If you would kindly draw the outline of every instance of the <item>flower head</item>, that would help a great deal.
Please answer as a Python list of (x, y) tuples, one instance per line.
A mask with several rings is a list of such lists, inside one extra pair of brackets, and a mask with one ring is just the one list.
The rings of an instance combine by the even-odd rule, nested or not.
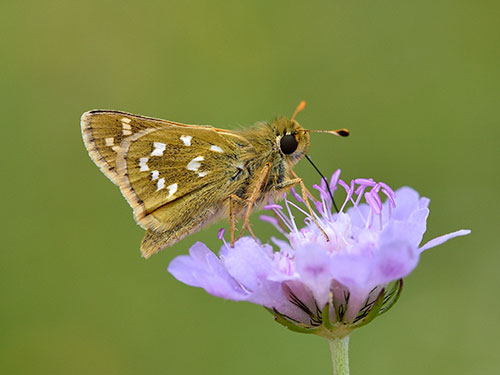
[[(177, 279), (189, 285), (203, 288), (210, 294), (231, 300), (252, 302), (263, 306), (273, 313), (277, 321), (295, 331), (313, 333), (331, 338), (347, 336), (352, 329), (362, 326), (389, 309), (399, 297), (403, 279), (415, 268), (423, 251), (443, 243), (451, 238), (468, 234), (469, 230), (462, 230), (438, 237), (420, 246), (426, 227), (429, 199), (422, 197), (412, 188), (404, 187), (395, 192), (386, 184), (369, 179), (355, 179), (348, 184), (340, 179), (340, 170), (333, 174), (328, 186), (324, 180), (317, 188), (321, 199), (315, 202), (316, 212), (308, 213), (300, 197), (292, 190), (296, 203), (284, 197), (284, 207), (271, 202), (266, 208), (272, 210), (280, 220), (269, 216), (260, 217), (265, 221), (271, 222), (288, 240), (272, 239), (279, 249), (275, 252), (269, 244), (261, 245), (249, 237), (241, 238), (232, 249), (225, 243), (217, 256), (201, 243), (191, 246), (190, 255), (179, 256), (170, 263), (169, 270)], [(346, 197), (338, 213), (333, 211), (330, 193), (340, 188), (345, 189)], [(304, 227), (299, 228), (294, 218), (293, 210), (301, 211), (306, 217)]]

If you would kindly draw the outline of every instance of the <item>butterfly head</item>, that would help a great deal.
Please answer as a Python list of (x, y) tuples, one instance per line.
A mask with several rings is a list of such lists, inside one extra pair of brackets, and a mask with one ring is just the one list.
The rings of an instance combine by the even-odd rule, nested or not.
[(272, 125), (273, 129), (275, 133), (277, 146), (281, 153), (293, 163), (298, 162), (301, 158), (305, 156), (309, 148), (309, 133), (313, 132), (322, 133), (328, 133), (344, 137), (349, 135), (349, 131), (346, 129), (332, 130), (312, 130), (304, 129), (295, 119), (296, 115), (305, 108), (306, 102), (302, 101), (295, 111), (291, 119), (283, 118), (276, 120)]
[(282, 118), (275, 121), (272, 125), (275, 134), (276, 144), (281, 154), (293, 163), (295, 163), (303, 157), (307, 152), (309, 148), (309, 135), (306, 129), (302, 128), (297, 121), (286, 118)]

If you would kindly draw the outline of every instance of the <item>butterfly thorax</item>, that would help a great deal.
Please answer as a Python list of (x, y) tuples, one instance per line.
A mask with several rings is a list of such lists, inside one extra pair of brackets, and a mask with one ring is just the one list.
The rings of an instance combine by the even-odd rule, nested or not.
[(255, 184), (259, 172), (269, 163), (270, 167), (268, 179), (262, 189), (261, 194), (257, 203), (264, 203), (269, 199), (279, 199), (284, 191), (289, 190), (280, 188), (288, 181), (294, 178), (292, 168), (308, 152), (309, 142), (309, 135), (297, 122), (286, 118), (279, 118), (271, 123), (259, 123), (250, 128), (237, 132), (250, 143), (242, 151), (240, 160), (245, 167), (249, 181), (239, 187), (235, 194), (244, 199), (248, 199)]

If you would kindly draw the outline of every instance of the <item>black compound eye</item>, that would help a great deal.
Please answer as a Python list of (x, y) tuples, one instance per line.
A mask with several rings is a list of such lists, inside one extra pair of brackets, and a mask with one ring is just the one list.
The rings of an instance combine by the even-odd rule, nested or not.
[(290, 154), (294, 152), (297, 148), (298, 147), (298, 143), (294, 136), (295, 135), (287, 134), (282, 137), (280, 141), (280, 147), (281, 151), (285, 154)]

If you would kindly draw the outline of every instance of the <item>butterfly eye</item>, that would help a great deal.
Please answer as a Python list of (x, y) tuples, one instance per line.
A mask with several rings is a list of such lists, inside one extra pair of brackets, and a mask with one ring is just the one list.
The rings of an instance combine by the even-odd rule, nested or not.
[(298, 143), (294, 135), (288, 134), (282, 137), (280, 141), (280, 147), (281, 151), (285, 154), (290, 154), (294, 152), (297, 148), (298, 147)]

